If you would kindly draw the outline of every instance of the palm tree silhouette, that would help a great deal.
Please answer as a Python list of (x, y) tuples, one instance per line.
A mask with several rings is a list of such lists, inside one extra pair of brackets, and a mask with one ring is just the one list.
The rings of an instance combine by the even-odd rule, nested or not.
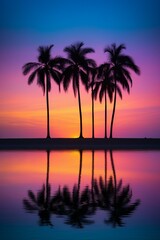
[(115, 86), (114, 81), (113, 83), (113, 78), (111, 74), (111, 69), (110, 64), (106, 63), (99, 65), (97, 77), (98, 81), (95, 82), (94, 92), (94, 96), (96, 100), (99, 93), (99, 99), (101, 103), (104, 96), (105, 100), (104, 99), (105, 104), (105, 133), (104, 135), (106, 139), (107, 137), (107, 94), (111, 103), (113, 99), (113, 95), (115, 87), (116, 87), (116, 90), (121, 98), (122, 98), (122, 94), (120, 89), (118, 85)]
[(105, 223), (110, 224), (112, 224), (113, 227), (120, 226), (124, 226), (123, 218), (128, 217), (136, 210), (140, 203), (140, 201), (138, 198), (135, 202), (131, 202), (132, 200), (132, 191), (129, 185), (122, 187), (122, 180), (120, 180), (117, 187), (114, 191), (116, 192), (116, 197), (113, 197), (110, 205), (109, 210), (110, 214), (109, 219), (105, 220)]
[(87, 185), (82, 191), (80, 191), (81, 185), (82, 164), (82, 152), (80, 149), (80, 162), (79, 167), (78, 180), (77, 184), (74, 184), (72, 191), (68, 186), (64, 186), (61, 191), (60, 189), (61, 200), (63, 204), (65, 214), (67, 217), (67, 219), (65, 223), (78, 228), (82, 228), (85, 226), (84, 225), (93, 223), (94, 222), (86, 218), (90, 215), (92, 214), (92, 212), (90, 207), (91, 205), (90, 191)]
[(61, 191), (64, 207), (67, 218), (65, 223), (78, 228), (82, 228), (87, 224), (91, 224), (94, 222), (93, 221), (86, 218), (92, 214), (92, 212), (90, 209), (91, 203), (90, 196), (90, 192), (88, 187), (86, 186), (80, 193), (78, 186), (75, 184), (71, 192), (69, 188), (70, 187), (65, 186), (63, 187), (62, 192)]
[(113, 227), (119, 226), (123, 226), (124, 225), (123, 218), (126, 217), (130, 216), (136, 209), (140, 203), (140, 201), (138, 198), (135, 202), (131, 203), (132, 197), (132, 191), (129, 184), (127, 186), (123, 186), (122, 181), (122, 179), (117, 183), (116, 173), (114, 164), (113, 155), (112, 151), (110, 149), (110, 156), (113, 173), (114, 180), (114, 184), (113, 193), (110, 199), (110, 204), (109, 208), (110, 216), (108, 220), (105, 220), (105, 223), (110, 224), (112, 224)]
[(51, 215), (51, 211), (52, 201), (49, 201), (50, 197), (50, 186), (49, 184), (47, 191), (48, 193), (47, 200), (45, 195), (46, 189), (45, 185), (43, 185), (41, 189), (36, 193), (38, 194), (34, 194), (33, 191), (29, 190), (28, 191), (28, 199), (23, 199), (23, 205), (26, 211), (30, 213), (38, 212), (39, 218), (39, 225), (43, 226), (48, 225), (48, 226), (52, 226), (51, 219), (50, 221)]
[(76, 96), (78, 94), (79, 115), (80, 121), (80, 136), (78, 137), (82, 138), (83, 136), (82, 123), (82, 114), (81, 103), (80, 84), (80, 79), (85, 88), (88, 92), (89, 72), (89, 67), (95, 67), (96, 65), (95, 61), (86, 57), (87, 54), (95, 52), (94, 51), (94, 49), (90, 48), (85, 48), (83, 42), (79, 42), (75, 44), (64, 48), (64, 52), (68, 53), (67, 54), (67, 57), (65, 65), (65, 68), (63, 72), (63, 76), (62, 78), (64, 90), (67, 91), (72, 80), (72, 82), (74, 95)]
[[(106, 173), (105, 174), (104, 180), (102, 176), (99, 177), (99, 180), (95, 179), (94, 182), (94, 188), (95, 202), (97, 203), (97, 207), (109, 213), (109, 217), (103, 221), (107, 224), (111, 224), (114, 227), (119, 226), (123, 226), (124, 224), (123, 220), (125, 217), (129, 217), (136, 209), (140, 203), (139, 199), (134, 202), (130, 202), (132, 201), (132, 191), (129, 184), (127, 186), (123, 186), (122, 178), (117, 184), (117, 180), (115, 168), (112, 151), (110, 151), (110, 157), (113, 174), (113, 178), (112, 176), (110, 176), (108, 181), (106, 180), (107, 178)], [(106, 165), (105, 167), (105, 172), (106, 170)], [(106, 161), (106, 157), (105, 155), (105, 159)]]
[(50, 151), (47, 151), (47, 164), (46, 179), (46, 183), (42, 185), (42, 187), (35, 195), (32, 190), (28, 190), (28, 199), (26, 198), (23, 199), (23, 205), (25, 210), (30, 213), (38, 212), (39, 218), (39, 225), (44, 226), (53, 226), (53, 225), (50, 218), (51, 218), (51, 214), (61, 214), (62, 216), (63, 208), (61, 200), (60, 202), (61, 198), (59, 194), (58, 195), (59, 191), (56, 192), (54, 196), (51, 196), (51, 187), (49, 183), (49, 171), (50, 165), (49, 167), (50, 159)]
[(107, 182), (106, 181), (101, 175), (99, 178), (99, 180), (95, 179), (94, 186), (95, 201), (96, 201), (98, 207), (99, 207), (104, 210), (106, 210), (108, 211), (110, 206), (111, 200), (111, 198), (113, 194), (113, 180), (111, 176)]
[(28, 78), (28, 83), (29, 85), (33, 83), (34, 79), (37, 78), (37, 83), (41, 88), (42, 86), (43, 93), (46, 94), (46, 98), (47, 118), (47, 138), (50, 138), (50, 129), (49, 110), (49, 93), (51, 90), (51, 79), (53, 79), (59, 86), (60, 88), (60, 76), (61, 78), (60, 70), (61, 66), (60, 61), (60, 57), (51, 58), (51, 50), (54, 45), (51, 45), (46, 47), (42, 46), (41, 45), (38, 49), (39, 54), (38, 57), (38, 62), (29, 62), (25, 64), (22, 68), (24, 76), (30, 73), (31, 73)]
[(130, 70), (134, 71), (135, 73), (139, 75), (140, 74), (140, 70), (138, 66), (134, 63), (134, 61), (130, 56), (126, 55), (124, 55), (122, 51), (126, 48), (124, 44), (120, 44), (118, 47), (114, 42), (111, 46), (105, 48), (104, 51), (105, 53), (106, 51), (109, 55), (109, 63), (111, 67), (111, 71), (115, 86), (114, 91), (114, 99), (112, 117), (111, 121), (110, 134), (110, 138), (112, 138), (113, 134), (113, 126), (115, 111), (116, 107), (117, 93), (117, 87), (116, 89), (117, 84), (119, 84), (123, 87), (122, 88), (127, 90), (129, 94), (130, 90), (130, 83), (132, 86), (132, 79), (131, 75), (129, 71)]

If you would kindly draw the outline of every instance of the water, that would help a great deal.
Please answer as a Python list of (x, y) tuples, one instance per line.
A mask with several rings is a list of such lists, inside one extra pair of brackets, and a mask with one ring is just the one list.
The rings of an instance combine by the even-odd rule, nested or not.
[(64, 151), (0, 151), (0, 240), (17, 239), (26, 240), (31, 239), (35, 240), (48, 239), (53, 239), (58, 240), (69, 239), (93, 240), (100, 239), (133, 239), (156, 240), (160, 239), (160, 193), (159, 189), (160, 179), (160, 151)]

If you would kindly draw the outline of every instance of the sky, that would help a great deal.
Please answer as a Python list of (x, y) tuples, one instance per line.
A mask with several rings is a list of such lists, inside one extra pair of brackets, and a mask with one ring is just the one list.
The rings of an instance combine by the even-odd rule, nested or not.
[[(37, 86), (35, 81), (32, 85), (28, 86), (27, 81), (27, 77), (22, 75), (22, 66), (26, 63), (32, 61), (37, 61), (37, 47), (54, 44), (52, 51), (52, 57), (59, 55), (66, 56), (62, 49), (78, 41), (83, 41), (86, 47), (92, 47), (96, 52), (87, 56), (96, 60), (97, 64), (103, 63), (108, 59), (103, 51), (105, 47), (113, 43), (119, 44), (124, 43), (126, 47), (125, 53), (133, 57), (136, 64), (141, 68), (141, 76), (132, 75), (133, 79), (133, 85), (131, 89), (130, 95), (123, 91), (123, 99), (118, 99), (113, 132), (113, 137), (160, 137), (160, 98), (159, 94), (160, 84), (159, 74), (160, 60), (160, 15), (159, 17), (160, 3), (158, 0), (138, 0), (130, 1), (124, 0), (118, 1), (104, 0), (94, 1), (88, 0), (74, 1), (76, 0), (61, 1), (45, 0), (47, 1), (33, 0), (24, 1), (22, 0), (9, 1), (1, 0), (0, 28), (0, 129), (0, 138), (29, 137), (46, 137), (46, 105), (42, 90)], [(79, 124), (78, 99), (74, 97), (71, 86), (66, 94), (62, 88), (60, 94), (57, 86), (52, 81), (52, 89), (49, 95), (50, 103), (50, 124), (52, 137), (79, 137)], [(91, 137), (91, 97), (90, 93), (86, 93), (81, 85), (82, 108), (83, 116), (83, 133), (84, 137)], [(95, 101), (95, 133), (96, 137), (104, 137), (104, 100), (100, 105), (99, 101)], [(108, 132), (110, 127), (110, 122), (113, 104), (109, 104), (108, 109)]]

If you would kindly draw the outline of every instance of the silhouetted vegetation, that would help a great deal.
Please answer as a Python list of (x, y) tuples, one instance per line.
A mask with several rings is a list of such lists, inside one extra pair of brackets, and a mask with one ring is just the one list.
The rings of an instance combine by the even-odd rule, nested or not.
[(110, 156), (111, 164), (113, 172), (113, 176), (109, 176), (107, 181), (107, 153), (105, 150), (105, 160), (104, 177), (100, 176), (98, 180), (94, 178), (94, 150), (92, 153), (92, 164), (91, 183), (91, 187), (86, 186), (81, 189), (81, 182), (83, 155), (82, 151), (79, 151), (80, 155), (79, 156), (79, 170), (77, 183), (73, 184), (73, 188), (68, 187), (67, 185), (59, 186), (57, 190), (51, 195), (51, 187), (49, 183), (49, 162), (50, 154), (47, 150), (47, 161), (46, 182), (39, 191), (35, 194), (32, 190), (28, 190), (28, 198), (23, 198), (23, 205), (25, 210), (30, 213), (37, 213), (39, 218), (39, 226), (53, 226), (51, 219), (52, 215), (63, 217), (64, 223), (73, 226), (71, 227), (82, 228), (86, 225), (95, 223), (91, 217), (95, 215), (97, 211), (101, 210), (106, 212), (106, 218), (104, 219), (104, 223), (111, 225), (114, 227), (121, 227), (125, 225), (124, 218), (129, 217), (137, 208), (140, 203), (140, 199), (132, 202), (132, 192), (131, 188), (129, 184), (124, 186), (121, 178), (117, 183), (115, 166), (114, 165), (113, 154), (110, 150)]
[(62, 84), (65, 91), (67, 91), (72, 82), (73, 90), (75, 98), (78, 94), (78, 102), (80, 125), (80, 133), (79, 137), (83, 138), (83, 123), (81, 99), (81, 90), (80, 85), (83, 84), (87, 92), (91, 87), (92, 109), (92, 138), (95, 138), (94, 125), (94, 100), (99, 95), (100, 103), (104, 97), (105, 107), (105, 132), (104, 137), (107, 138), (107, 99), (108, 97), (111, 103), (113, 100), (113, 108), (110, 129), (110, 138), (113, 138), (113, 128), (117, 97), (117, 92), (122, 99), (122, 90), (126, 90), (130, 94), (130, 88), (133, 80), (130, 73), (130, 70), (139, 75), (140, 74), (140, 70), (131, 57), (122, 53), (126, 48), (124, 44), (117, 45), (113, 44), (104, 49), (104, 53), (107, 53), (108, 60), (99, 66), (96, 63), (93, 59), (87, 57), (88, 54), (95, 52), (93, 48), (85, 48), (83, 42), (79, 42), (64, 48), (64, 52), (67, 54), (67, 58), (59, 57), (51, 58), (51, 49), (53, 45), (46, 47), (39, 47), (38, 52), (39, 50), (38, 62), (29, 62), (23, 66), (23, 74), (26, 75), (31, 73), (28, 79), (28, 84), (31, 84), (37, 76), (37, 83), (43, 90), (44, 94), (46, 94), (47, 120), (47, 138), (50, 138), (49, 115), (49, 93), (51, 89), (51, 78), (58, 84), (60, 90), (60, 84)]
[(38, 85), (42, 88), (43, 92), (46, 96), (47, 119), (47, 138), (50, 138), (50, 130), (49, 111), (49, 93), (51, 90), (51, 79), (53, 79), (58, 85), (60, 88), (61, 72), (61, 67), (60, 60), (61, 60), (59, 57), (51, 58), (51, 50), (53, 46), (54, 45), (51, 45), (46, 47), (40, 46), (38, 49), (39, 54), (38, 57), (38, 62), (30, 62), (26, 63), (23, 67), (23, 74), (26, 75), (30, 73), (31, 73), (28, 78), (28, 83), (29, 85), (33, 83), (34, 79), (37, 78), (37, 85)]

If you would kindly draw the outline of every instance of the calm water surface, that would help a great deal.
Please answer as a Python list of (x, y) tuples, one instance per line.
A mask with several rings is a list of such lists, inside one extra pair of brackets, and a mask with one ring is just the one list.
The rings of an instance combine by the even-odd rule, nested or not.
[(156, 240), (160, 239), (160, 151), (72, 151), (0, 151), (0, 240), (17, 239), (30, 240), (52, 239), (56, 240), (71, 239), (91, 240), (104, 239), (133, 239)]

